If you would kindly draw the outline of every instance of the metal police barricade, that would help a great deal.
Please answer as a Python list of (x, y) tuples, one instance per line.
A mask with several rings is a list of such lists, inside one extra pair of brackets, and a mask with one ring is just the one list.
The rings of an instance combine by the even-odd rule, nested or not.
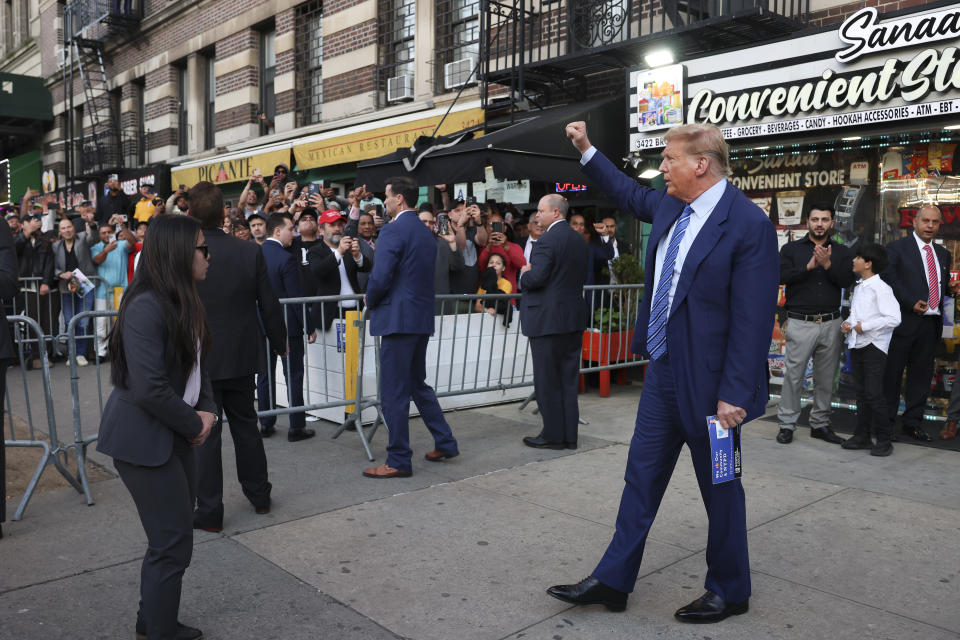
[[(297, 339), (303, 348), (291, 348), (273, 367), (269, 340), (265, 339), (268, 356), (267, 371), (258, 377), (258, 417), (263, 418), (304, 413), (326, 419), (339, 425), (330, 438), (337, 438), (348, 428), (355, 427), (369, 460), (374, 460), (369, 444), (369, 437), (376, 431), (376, 424), (366, 432), (354, 415), (359, 415), (358, 401), (362, 396), (364, 355), (367, 344), (363, 339), (366, 333), (365, 315), (360, 312), (363, 295), (321, 296), (281, 299), (288, 339)], [(296, 378), (301, 365), (296, 358), (302, 358), (303, 384), (298, 393), (289, 383), (284, 369)], [(316, 321), (316, 339), (312, 341), (306, 329)], [(286, 400), (286, 407), (277, 407), (280, 398)], [(298, 325), (291, 330), (291, 318), (295, 318)], [(282, 354), (286, 349), (272, 349)]]
[[(52, 396), (49, 361), (45, 346), (53, 341), (52, 336), (45, 335), (37, 321), (23, 315), (14, 315), (6, 317), (12, 329), (19, 357), (19, 366), (24, 393), (23, 407), (13, 401), (15, 387), (8, 376), (7, 395), (7, 412), (10, 425), (10, 440), (4, 440), (4, 447), (34, 447), (42, 449), (42, 455), (12, 519), (20, 521), (44, 470), (49, 466), (53, 465), (77, 491), (86, 495), (88, 505), (92, 503), (86, 483), (82, 457), (78, 456), (78, 472), (76, 476), (67, 468), (69, 451), (75, 446), (71, 443), (64, 443), (59, 440)], [(31, 349), (37, 351), (41, 363), (43, 403), (47, 421), (48, 441), (43, 440), (37, 433), (35, 422), (35, 413), (38, 407), (31, 399), (25, 358)], [(26, 415), (27, 427), (27, 439), (18, 439), (14, 422), (14, 410), (21, 411)]]
[[(95, 311), (85, 311), (75, 315), (68, 324), (65, 336), (67, 345), (70, 374), (72, 413), (74, 436), (74, 442), (68, 446), (74, 449), (78, 462), (78, 479), (88, 505), (93, 505), (93, 500), (85, 468), (87, 447), (98, 439), (97, 433), (84, 437), (81, 410), (81, 392), (79, 388), (80, 378), (77, 356), (82, 355), (78, 349), (78, 342), (96, 341), (95, 321), (100, 318), (109, 323), (119, 315), (118, 310), (97, 310)], [(97, 387), (98, 416), (102, 416), (104, 403), (104, 393), (102, 365), (103, 361), (98, 355), (96, 345), (93, 350), (93, 367), (96, 373)], [(81, 324), (88, 331), (78, 334)]]
[(588, 304), (587, 328), (584, 332), (581, 375), (595, 372), (599, 373), (599, 387), (601, 397), (608, 397), (610, 393), (610, 374), (614, 369), (618, 372), (620, 384), (625, 382), (626, 368), (645, 365), (649, 361), (630, 351), (640, 304), (643, 296), (644, 284), (610, 284), (606, 285), (589, 285), (584, 287), (584, 294)]
[[(513, 303), (521, 297), (515, 294), (450, 294), (435, 296), (435, 330), (428, 343), (426, 358), (426, 382), (433, 387), (443, 410), (523, 399), (527, 395), (524, 389), (533, 385), (533, 371), (527, 339), (519, 330), (519, 316)], [(341, 432), (349, 423), (359, 425), (365, 421), (364, 413), (374, 412), (368, 438), (372, 437), (381, 422), (386, 425), (381, 408), (380, 386), (379, 337), (366, 335), (368, 311), (364, 310), (360, 342), (362, 346), (356, 385), (359, 405), (342, 427)], [(376, 392), (368, 391), (372, 385)]]
[[(587, 317), (583, 340), (580, 373), (580, 392), (585, 389), (585, 374), (599, 373), (599, 388), (601, 397), (608, 397), (610, 393), (610, 372), (616, 370), (621, 383), (625, 382), (626, 368), (646, 365), (649, 361), (641, 356), (631, 353), (629, 349), (634, 333), (640, 304), (643, 298), (644, 284), (610, 284), (606, 285), (588, 285), (584, 287), (584, 296), (587, 303)], [(532, 392), (517, 409), (522, 410), (536, 397)], [(581, 415), (580, 424), (589, 424)], [(533, 413), (539, 413), (538, 407)]]

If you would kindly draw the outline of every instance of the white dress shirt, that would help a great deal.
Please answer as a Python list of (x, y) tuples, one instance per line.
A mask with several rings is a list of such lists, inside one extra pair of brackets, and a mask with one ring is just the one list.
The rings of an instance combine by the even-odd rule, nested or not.
[[(936, 278), (939, 295), (938, 299), (942, 302), (943, 298), (943, 293), (940, 289), (940, 265), (935, 248), (933, 243), (925, 243), (914, 231), (913, 236), (918, 246), (922, 261), (925, 279), (929, 279), (928, 277), (925, 246), (930, 246), (936, 268)], [(922, 315), (940, 315), (939, 307), (937, 308), (930, 308)]]
[[(679, 245), (668, 296), (668, 310), (672, 309), (674, 297), (682, 270), (685, 257), (700, 231), (724, 193), (727, 185), (727, 179), (722, 179), (689, 204), (694, 209)], [(657, 248), (654, 277), (654, 287), (658, 286), (660, 276), (672, 234), (680, 217), (661, 238)]]
[(530, 257), (532, 253), (533, 244), (537, 242), (537, 239), (529, 238), (524, 248), (524, 256), (526, 263), (530, 263)]
[(183, 400), (191, 407), (195, 407), (199, 399), (201, 387), (201, 372), (200, 368), (201, 352), (201, 348), (198, 340), (197, 345), (196, 360), (187, 379), (183, 396)]
[[(340, 296), (352, 296), (356, 293), (353, 289), (346, 272), (344, 264), (344, 254), (341, 254), (337, 248), (330, 248), (334, 255), (338, 265), (341, 287)], [(355, 309), (357, 306), (357, 300), (344, 300), (339, 303), (340, 307), (344, 309)], [(362, 253), (359, 258), (354, 258), (357, 266), (362, 266), (363, 258)]]
[(850, 314), (847, 321), (854, 327), (859, 321), (864, 333), (858, 333), (853, 329), (847, 336), (847, 347), (859, 349), (872, 344), (887, 354), (894, 329), (901, 323), (900, 307), (891, 287), (878, 276), (874, 275), (867, 279), (859, 281), (853, 291)]

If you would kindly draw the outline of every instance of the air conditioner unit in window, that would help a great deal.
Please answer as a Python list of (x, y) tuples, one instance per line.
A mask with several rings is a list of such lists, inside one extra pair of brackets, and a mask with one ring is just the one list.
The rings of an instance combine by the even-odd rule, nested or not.
[(387, 102), (409, 101), (414, 99), (413, 82), (413, 75), (402, 75), (389, 78), (387, 82)]
[(56, 55), (57, 65), (58, 69), (62, 69), (66, 65), (68, 56), (68, 50), (63, 47), (56, 47)]
[(453, 61), (444, 65), (444, 86), (446, 90), (454, 89), (469, 83), (472, 84), (476, 83), (477, 79), (473, 71), (477, 62), (469, 56), (464, 58)]

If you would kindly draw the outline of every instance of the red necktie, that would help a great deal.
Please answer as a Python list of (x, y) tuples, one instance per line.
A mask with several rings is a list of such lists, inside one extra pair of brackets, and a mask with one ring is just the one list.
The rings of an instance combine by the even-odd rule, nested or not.
[(928, 304), (930, 309), (934, 310), (938, 309), (940, 300), (939, 291), (939, 281), (935, 262), (931, 246), (928, 244), (924, 246), (927, 271), (929, 292)]

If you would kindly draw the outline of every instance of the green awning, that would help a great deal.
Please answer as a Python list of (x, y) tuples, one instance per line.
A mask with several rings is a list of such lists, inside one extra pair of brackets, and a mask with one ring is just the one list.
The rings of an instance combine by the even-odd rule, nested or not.
[(53, 102), (51, 93), (45, 86), (42, 78), (29, 76), (5, 73), (0, 73), (0, 122), (10, 125), (10, 120), (35, 120), (49, 121), (53, 119)]

